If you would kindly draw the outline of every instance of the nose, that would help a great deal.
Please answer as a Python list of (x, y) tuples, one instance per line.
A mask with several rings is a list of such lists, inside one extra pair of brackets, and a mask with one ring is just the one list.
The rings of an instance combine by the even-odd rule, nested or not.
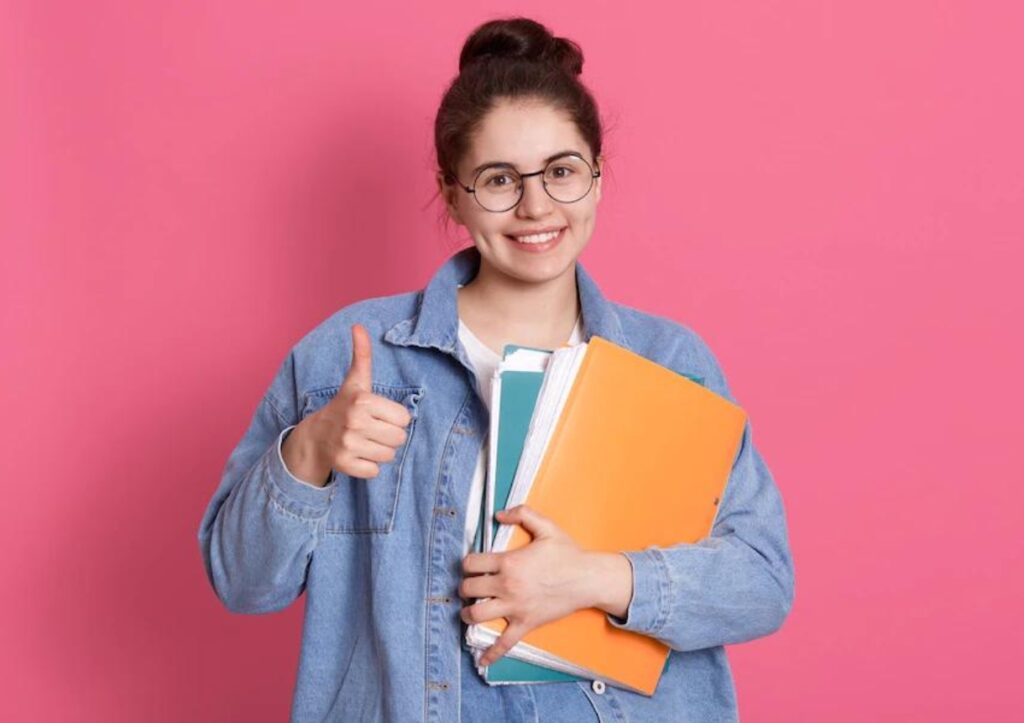
[(543, 186), (543, 175), (523, 177), (521, 183), (523, 184), (522, 197), (516, 208), (516, 215), (522, 218), (535, 218), (542, 217), (550, 212), (553, 201)]

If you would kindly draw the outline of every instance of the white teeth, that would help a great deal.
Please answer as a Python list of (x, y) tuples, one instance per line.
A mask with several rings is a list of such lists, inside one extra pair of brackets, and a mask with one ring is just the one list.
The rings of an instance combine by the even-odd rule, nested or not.
[(537, 244), (544, 243), (553, 239), (559, 235), (560, 230), (541, 234), (536, 234), (524, 236), (514, 236), (515, 240), (522, 243), (533, 244)]

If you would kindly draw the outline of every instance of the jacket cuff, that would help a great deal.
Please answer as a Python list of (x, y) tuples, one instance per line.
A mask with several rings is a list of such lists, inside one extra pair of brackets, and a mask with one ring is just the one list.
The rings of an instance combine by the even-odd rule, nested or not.
[(633, 575), (633, 585), (632, 596), (624, 619), (610, 614), (605, 615), (614, 627), (654, 636), (666, 626), (674, 597), (672, 580), (669, 567), (662, 551), (654, 546), (641, 551), (623, 553), (631, 564)]
[(276, 442), (267, 459), (268, 476), (274, 499), (289, 511), (302, 516), (319, 516), (328, 512), (337, 484), (329, 483), (322, 488), (295, 477), (287, 468), (283, 459), (282, 450), (284, 439), (297, 424), (284, 428), (277, 438)]

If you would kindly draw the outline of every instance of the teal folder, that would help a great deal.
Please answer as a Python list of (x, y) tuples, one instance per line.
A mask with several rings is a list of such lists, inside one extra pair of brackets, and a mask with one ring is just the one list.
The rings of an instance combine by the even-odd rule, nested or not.
[[(534, 409), (544, 377), (543, 372), (507, 371), (501, 373), (500, 411), (498, 431), (491, 441), (497, 444), (497, 457), (494, 484), (494, 504), (496, 510), (505, 508), (519, 462)], [(486, 668), (485, 679), (491, 683), (534, 683), (584, 680), (582, 678), (514, 659), (506, 655)], [(508, 344), (504, 350), (504, 358), (517, 349), (526, 348)], [(499, 525), (494, 521), (492, 531), (496, 532)], [(488, 516), (482, 516), (481, 523), (485, 520)]]

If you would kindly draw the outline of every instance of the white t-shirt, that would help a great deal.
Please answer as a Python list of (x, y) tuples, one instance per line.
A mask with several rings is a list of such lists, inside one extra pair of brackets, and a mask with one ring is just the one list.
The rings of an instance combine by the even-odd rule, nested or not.
[[(488, 411), (490, 410), (493, 374), (501, 360), (501, 356), (492, 350), (476, 337), (460, 318), (459, 323), (459, 339), (466, 351), (474, 370), (477, 382), (477, 389)], [(469, 552), (475, 539), (481, 511), (487, 467), (489, 438), (485, 440), (478, 457), (470, 492), (467, 509), (466, 526), (464, 534), (463, 557)], [(582, 341), (581, 319), (579, 315), (567, 344), (574, 345)]]

